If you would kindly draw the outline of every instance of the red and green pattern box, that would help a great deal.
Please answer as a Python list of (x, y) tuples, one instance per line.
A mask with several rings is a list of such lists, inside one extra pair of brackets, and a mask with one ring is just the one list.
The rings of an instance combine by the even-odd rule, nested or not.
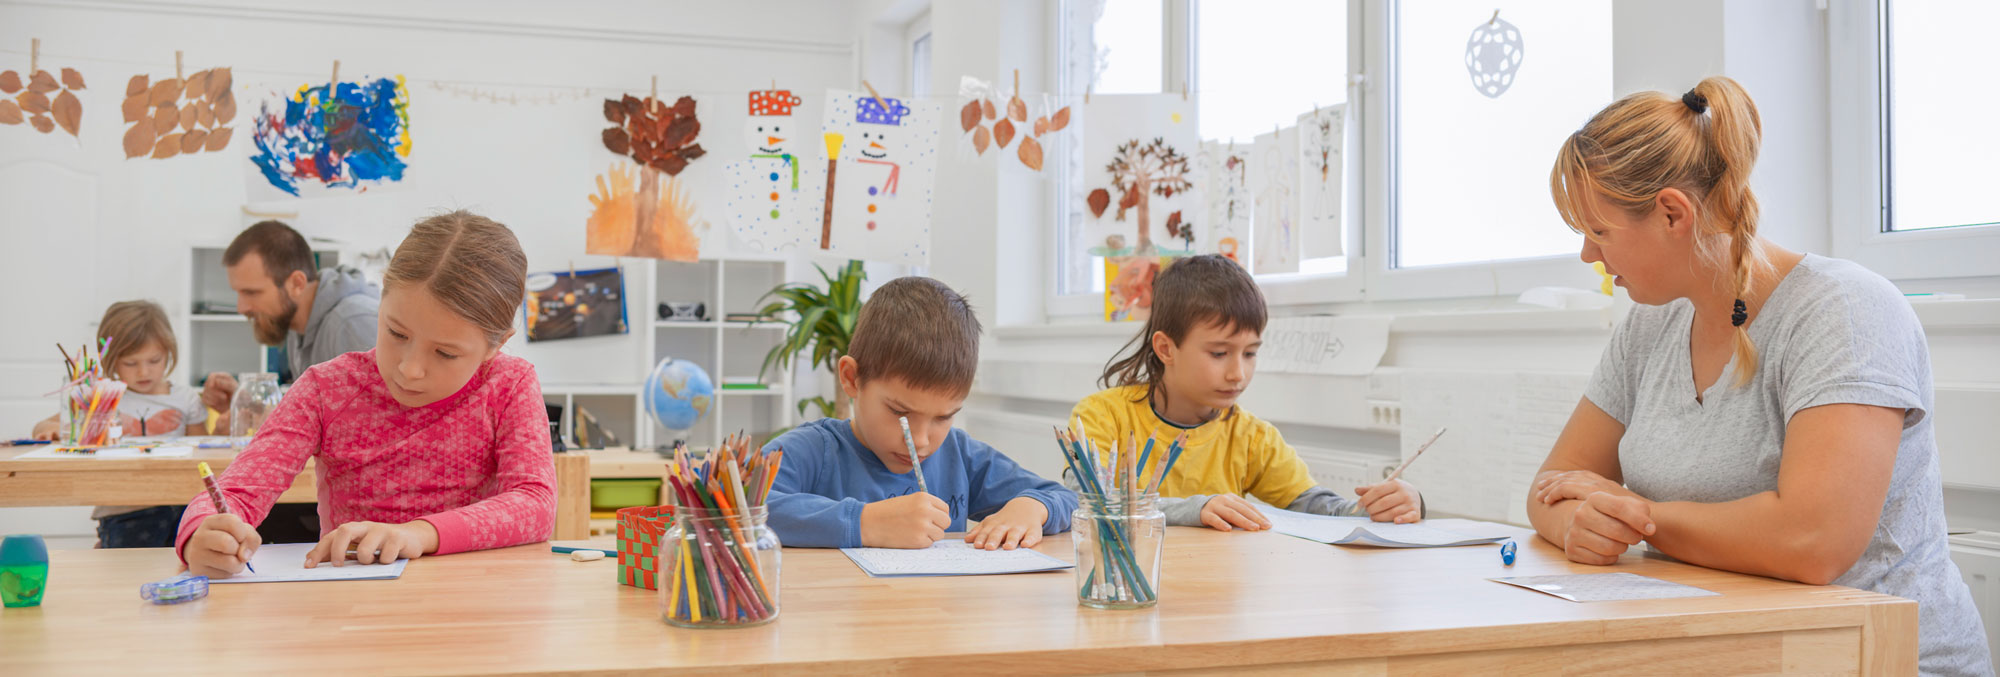
[(619, 554), (618, 581), (620, 585), (630, 585), (650, 590), (657, 589), (660, 546), (672, 520), (672, 506), (639, 506), (617, 510), (617, 547)]

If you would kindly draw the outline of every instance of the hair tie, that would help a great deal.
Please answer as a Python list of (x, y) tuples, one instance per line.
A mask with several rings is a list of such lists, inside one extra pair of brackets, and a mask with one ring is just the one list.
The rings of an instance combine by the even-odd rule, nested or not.
[(1743, 300), (1737, 299), (1734, 303), (1733, 313), (1731, 317), (1732, 325), (1736, 327), (1742, 327), (1747, 321), (1747, 311), (1746, 306)]
[(1691, 110), (1698, 115), (1706, 112), (1708, 108), (1708, 99), (1703, 95), (1691, 90), (1681, 97), (1681, 101)]

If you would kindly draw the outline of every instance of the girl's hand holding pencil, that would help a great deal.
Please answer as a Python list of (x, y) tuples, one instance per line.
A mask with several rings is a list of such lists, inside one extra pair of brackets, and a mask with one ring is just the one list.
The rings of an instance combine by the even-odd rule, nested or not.
[(1360, 503), (1367, 511), (1372, 521), (1378, 522), (1413, 523), (1421, 520), (1422, 510), (1421, 496), (1412, 484), (1400, 479), (1391, 479), (1378, 484), (1354, 488)]
[(205, 519), (184, 545), (183, 553), (189, 573), (215, 578), (225, 578), (243, 572), (262, 541), (256, 529), (235, 515), (225, 513), (211, 515)]
[(930, 493), (918, 492), (899, 497), (866, 504), (862, 507), (860, 528), (863, 545), (867, 547), (920, 549), (929, 547), (944, 536), (945, 530), (951, 523), (948, 504)]

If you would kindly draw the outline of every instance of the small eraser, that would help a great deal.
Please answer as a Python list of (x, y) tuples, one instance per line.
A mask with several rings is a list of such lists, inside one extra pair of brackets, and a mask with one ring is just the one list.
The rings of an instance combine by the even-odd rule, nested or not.
[(570, 553), (570, 557), (573, 561), (582, 562), (592, 561), (604, 559), (606, 554), (601, 551), (591, 550), (577, 550)]

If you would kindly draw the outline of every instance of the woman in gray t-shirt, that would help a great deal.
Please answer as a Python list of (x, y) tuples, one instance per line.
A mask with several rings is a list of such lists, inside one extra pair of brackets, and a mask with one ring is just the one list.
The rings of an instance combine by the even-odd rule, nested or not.
[(1603, 110), (1565, 142), (1551, 175), (1552, 193), (1567, 223), (1587, 236), (1581, 258), (1602, 264), (1639, 304), (1616, 330), (1584, 395), (1535, 480), (1527, 511), (1539, 534), (1580, 563), (1609, 564), (1642, 540), (1661, 553), (1702, 566), (1817, 584), (1839, 584), (1908, 598), (1919, 602), (1919, 665), (1926, 675), (1990, 675), (1994, 672), (1982, 625), (1967, 587), (1949, 557), (1933, 423), (1933, 398), (1926, 339), (1912, 310), (1893, 284), (1853, 263), (1787, 251), (1755, 235), (1759, 211), (1747, 184), (1762, 133), (1753, 102), (1733, 80), (1713, 76), (1680, 98), (1653, 92), (1630, 95)]

